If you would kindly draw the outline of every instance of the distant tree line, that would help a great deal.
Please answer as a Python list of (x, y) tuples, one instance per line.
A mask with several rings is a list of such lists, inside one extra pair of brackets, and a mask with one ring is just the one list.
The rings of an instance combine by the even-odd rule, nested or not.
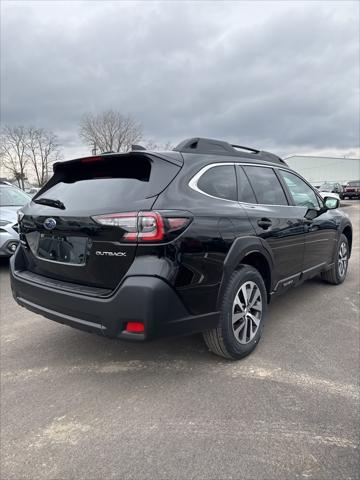
[(15, 126), (15, 127), (7, 125), (2, 128), (0, 135), (0, 150), (1, 170), (6, 169), (16, 182), (20, 188), (24, 189), (25, 183), (30, 171), (35, 178), (37, 186), (41, 186), (48, 180), (51, 164), (60, 157), (60, 152), (57, 137), (52, 131), (42, 128)]
[[(21, 189), (25, 189), (25, 183), (28, 178), (35, 179), (37, 186), (41, 187), (48, 179), (51, 174), (53, 162), (61, 158), (60, 146), (57, 135), (49, 129), (21, 126), (13, 126), (5, 125), (0, 132), (0, 164), (2, 177), (7, 172)], [(118, 111), (108, 110), (97, 114), (87, 113), (81, 119), (79, 125), (79, 135), (82, 142), (88, 146), (91, 153), (96, 154), (107, 152), (126, 152), (130, 150), (132, 145), (144, 141), (144, 146), (150, 150), (168, 150), (172, 148), (171, 143), (160, 144), (153, 141), (144, 139), (142, 124), (130, 115), (123, 115)]]

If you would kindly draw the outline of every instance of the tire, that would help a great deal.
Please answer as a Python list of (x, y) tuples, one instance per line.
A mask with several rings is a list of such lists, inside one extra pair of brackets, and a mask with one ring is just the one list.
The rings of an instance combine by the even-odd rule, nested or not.
[(322, 279), (328, 283), (335, 285), (341, 284), (345, 280), (347, 271), (349, 255), (349, 246), (347, 238), (344, 234), (342, 234), (338, 243), (333, 261), (333, 265), (330, 269), (326, 271), (321, 274)]
[[(267, 315), (267, 293), (263, 279), (259, 272), (253, 267), (246, 265), (240, 265), (239, 269), (233, 272), (227, 284), (220, 302), (220, 316), (219, 327), (203, 332), (203, 337), (206, 344), (210, 351), (222, 357), (235, 360), (241, 359), (251, 353), (255, 348), (260, 340), (263, 328)], [(245, 306), (245, 297), (244, 292), (248, 298), (248, 303), (249, 307)]]

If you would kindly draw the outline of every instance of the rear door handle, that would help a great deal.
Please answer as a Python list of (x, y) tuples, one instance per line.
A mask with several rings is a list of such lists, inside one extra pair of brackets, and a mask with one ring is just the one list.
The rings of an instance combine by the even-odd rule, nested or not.
[(262, 218), (256, 222), (258, 223), (258, 224), (261, 228), (266, 230), (267, 229), (272, 225), (272, 221), (270, 219), (266, 218)]

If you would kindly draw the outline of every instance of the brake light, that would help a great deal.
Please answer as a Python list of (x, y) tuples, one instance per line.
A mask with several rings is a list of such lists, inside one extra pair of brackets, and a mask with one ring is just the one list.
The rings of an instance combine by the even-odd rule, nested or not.
[(190, 218), (186, 217), (164, 217), (158, 212), (148, 211), (150, 212), (131, 212), (100, 215), (92, 217), (97, 223), (107, 226), (111, 226), (123, 229), (123, 233), (122, 240), (130, 242), (157, 242), (166, 241), (168, 234), (179, 233), (190, 223)]
[(93, 163), (101, 161), (103, 161), (103, 157), (101, 156), (94, 156), (90, 157), (84, 158), (81, 159), (81, 163), (85, 163), (83, 164), (89, 163)]

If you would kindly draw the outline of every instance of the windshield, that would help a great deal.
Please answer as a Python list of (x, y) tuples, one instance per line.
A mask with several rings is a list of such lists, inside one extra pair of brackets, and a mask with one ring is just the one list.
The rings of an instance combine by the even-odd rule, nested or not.
[(21, 190), (14, 187), (8, 186), (0, 186), (0, 207), (11, 206), (19, 206), (19, 207), (23, 206), (30, 201), (30, 197)]

